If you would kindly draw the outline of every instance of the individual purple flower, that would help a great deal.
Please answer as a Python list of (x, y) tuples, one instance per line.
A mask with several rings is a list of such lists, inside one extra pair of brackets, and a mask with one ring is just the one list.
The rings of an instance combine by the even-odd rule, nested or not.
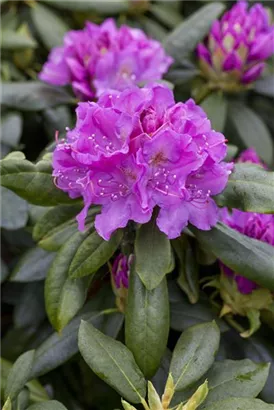
[(67, 139), (58, 143), (53, 156), (53, 163), (55, 182), (58, 187), (66, 192), (73, 198), (83, 196), (85, 206), (78, 216), (79, 229), (83, 230), (89, 207), (93, 204), (102, 205), (101, 214), (96, 216), (95, 226), (98, 233), (107, 241), (116, 229), (125, 227), (130, 219), (141, 224), (150, 221), (154, 207), (159, 209), (157, 224), (160, 230), (170, 238), (178, 237), (189, 222), (201, 229), (208, 230), (217, 223), (218, 209), (212, 197), (224, 189), (233, 165), (223, 162), (226, 152), (226, 140), (221, 133), (213, 131), (204, 111), (191, 100), (184, 103), (175, 104), (172, 91), (165, 86), (157, 84), (144, 88), (133, 87), (124, 91), (104, 94), (97, 103), (80, 103), (76, 111), (77, 119), (75, 128), (67, 132)]
[(76, 95), (83, 100), (89, 100), (100, 95), (105, 91), (116, 90), (123, 90), (135, 84), (161, 79), (173, 61), (171, 57), (167, 56), (160, 43), (147, 37), (144, 32), (138, 29), (134, 29), (124, 25), (117, 29), (113, 19), (107, 19), (100, 26), (87, 21), (84, 30), (70, 31), (64, 36), (64, 43), (62, 47), (53, 48), (39, 76), (40, 79), (50, 84), (63, 86), (70, 83)]
[(265, 66), (265, 60), (269, 58), (274, 52), (274, 26), (270, 22), (270, 16), (268, 12), (262, 5), (258, 3), (254, 5), (248, 10), (248, 3), (245, 1), (239, 1), (230, 10), (225, 13), (221, 19), (214, 22), (207, 38), (204, 43), (200, 43), (197, 48), (197, 54), (199, 58), (201, 69), (205, 76), (213, 83), (217, 83), (222, 89), (231, 90), (237, 88), (237, 85), (246, 85), (256, 80), (261, 74)]
[[(249, 212), (244, 212), (233, 208), (230, 213), (227, 208), (221, 209), (221, 218), (224, 223), (234, 229), (246, 236), (262, 241), (274, 246), (274, 215), (261, 214)], [(258, 287), (256, 283), (238, 274), (222, 264), (222, 268), (225, 274), (235, 279), (239, 291), (244, 294), (248, 294)], [(241, 153), (237, 161), (238, 162), (249, 162), (263, 166), (264, 165), (253, 148), (249, 148)]]

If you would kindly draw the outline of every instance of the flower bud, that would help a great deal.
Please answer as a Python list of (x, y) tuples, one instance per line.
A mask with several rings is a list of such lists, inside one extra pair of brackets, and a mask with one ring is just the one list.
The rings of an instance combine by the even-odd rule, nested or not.
[(208, 384), (207, 379), (196, 391), (188, 401), (182, 408), (182, 410), (195, 410), (203, 403), (206, 398), (208, 394), (209, 389), (208, 388)]
[(124, 400), (122, 398), (121, 403), (122, 401), (122, 405), (124, 409), (125, 410), (137, 410), (136, 408)]
[(175, 391), (174, 387), (174, 383), (173, 378), (171, 373), (169, 373), (165, 388), (164, 393), (162, 396), (162, 400), (163, 410), (168, 409), (168, 407), (173, 397)]
[(126, 302), (127, 298), (129, 282), (129, 278), (130, 266), (133, 258), (133, 254), (128, 257), (120, 253), (115, 259), (111, 269), (111, 274), (112, 284), (113, 290), (116, 296), (116, 303), (121, 312), (125, 311)]
[(160, 398), (153, 385), (149, 380), (148, 383), (148, 401), (150, 410), (161, 410), (163, 409), (162, 404)]
[(225, 13), (221, 19), (214, 22), (208, 35), (204, 43), (198, 45), (197, 50), (201, 70), (203, 74), (212, 84), (227, 91), (237, 91), (256, 80), (265, 68), (265, 60), (271, 56), (274, 52), (274, 26), (270, 24), (270, 19), (267, 11), (262, 5), (257, 3), (248, 10), (248, 3), (245, 1), (239, 1), (230, 10)]

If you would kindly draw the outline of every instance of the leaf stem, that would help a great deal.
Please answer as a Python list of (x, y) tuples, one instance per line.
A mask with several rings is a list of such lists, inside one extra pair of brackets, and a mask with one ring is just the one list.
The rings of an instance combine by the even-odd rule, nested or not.
[(227, 315), (225, 316), (224, 317), (224, 318), (227, 322), (229, 324), (236, 330), (240, 332), (241, 333), (242, 333), (246, 330), (244, 328), (231, 317)]
[(104, 315), (115, 313), (119, 313), (119, 309), (117, 308), (108, 308), (110, 309), (106, 309), (100, 312), (102, 314), (106, 314)]
[(145, 399), (143, 398), (141, 398), (141, 403), (143, 406), (145, 410), (150, 410), (150, 409)]

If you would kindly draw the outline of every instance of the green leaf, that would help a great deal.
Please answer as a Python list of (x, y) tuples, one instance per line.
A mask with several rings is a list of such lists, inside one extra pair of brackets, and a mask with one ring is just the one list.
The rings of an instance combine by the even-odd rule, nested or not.
[(76, 252), (74, 257), (71, 262), (69, 270), (69, 274), (70, 278), (77, 278), (85, 276), (94, 273), (109, 260), (114, 253), (118, 247), (121, 241), (123, 233), (122, 230), (118, 230), (114, 233), (113, 233), (109, 241), (106, 241), (99, 236), (96, 231), (89, 234), (81, 244)]
[(167, 53), (173, 57), (178, 61), (183, 63), (183, 61), (188, 53), (194, 49), (198, 42), (202, 40), (208, 32), (213, 22), (224, 10), (224, 5), (215, 1), (214, 3), (201, 7), (187, 19), (174, 29), (164, 40), (163, 44)]
[(142, 398), (146, 396), (146, 382), (144, 377), (137, 365), (131, 352), (120, 342), (116, 341), (102, 333), (86, 322), (82, 320), (79, 330), (79, 335), (78, 339), (79, 349), (84, 359), (89, 366), (96, 374), (113, 388), (127, 400), (133, 403), (140, 403)]
[(50, 209), (44, 214), (42, 216), (35, 225), (33, 229), (33, 237), (36, 242), (44, 249), (52, 251), (58, 250), (71, 236), (71, 235), (77, 231), (77, 222), (75, 218), (82, 208), (82, 204), (76, 204), (74, 205), (61, 205)]
[(2, 204), (1, 211), (1, 227), (10, 230), (14, 230), (22, 228), (26, 225), (28, 218), (28, 205), (26, 201), (19, 197), (11, 191), (1, 186), (1, 200)]
[(169, 81), (175, 85), (179, 85), (188, 82), (193, 79), (193, 78), (199, 74), (199, 71), (193, 67), (194, 68), (176, 69), (171, 70), (166, 74), (165, 78)]
[(49, 400), (51, 401), (39, 402), (41, 403), (36, 403), (27, 408), (26, 410), (67, 410), (67, 408), (61, 403), (55, 400)]
[(14, 268), (9, 281), (16, 282), (22, 282), (39, 281), (45, 278), (49, 268), (56, 254), (47, 252), (40, 248), (34, 247), (29, 250), (20, 258), (18, 262)]
[(100, 312), (100, 311), (114, 305), (114, 298), (113, 293), (108, 288), (106, 293), (104, 289), (96, 295), (93, 295), (92, 299), (84, 306), (76, 317), (63, 329), (61, 333), (56, 332), (49, 336), (35, 351), (35, 358), (31, 378), (37, 377), (49, 372), (67, 361), (78, 352), (77, 337), (79, 327), (81, 319), (91, 322), (94, 325), (100, 327), (100, 329), (113, 337), (117, 337), (117, 334), (123, 322), (123, 315), (119, 314), (118, 313), (104, 316), (104, 312)]
[(243, 104), (237, 101), (233, 101), (229, 106), (229, 116), (235, 127), (240, 138), (246, 147), (254, 147), (261, 158), (268, 164), (272, 163), (273, 157), (273, 145), (270, 133), (266, 126), (260, 117), (252, 110)]
[(12, 401), (15, 398), (29, 380), (29, 379), (34, 361), (34, 356), (35, 350), (31, 350), (24, 353), (16, 360), (9, 373), (6, 384), (5, 389), (5, 397), (7, 400), (8, 396)]
[(136, 362), (146, 378), (150, 379), (155, 373), (159, 367), (161, 360), (166, 348), (169, 330), (169, 305), (166, 278), (163, 278), (162, 282), (155, 288), (151, 290), (146, 289), (133, 267), (130, 274), (130, 281), (126, 313), (125, 332), (126, 344), (133, 354)]
[(56, 46), (62, 45), (64, 36), (69, 29), (66, 23), (55, 13), (50, 9), (37, 2), (31, 8), (31, 15), (36, 29), (40, 36), (42, 41), (47, 48), (50, 49)]
[(31, 203), (36, 205), (49, 206), (56, 205), (60, 203), (72, 203), (72, 200), (62, 191), (54, 185), (52, 174), (52, 166), (50, 161), (43, 159), (37, 163), (34, 164), (27, 160), (8, 156), (4, 159), (0, 161), (0, 167), (2, 176), (1, 181), (2, 186), (6, 187)]
[(74, 99), (61, 87), (54, 87), (41, 82), (31, 81), (26, 82), (6, 82), (2, 84), (1, 100), (1, 104), (7, 107), (24, 111), (39, 111), (47, 108), (64, 104), (70, 104), (74, 103)]
[(205, 111), (207, 115), (211, 122), (212, 127), (214, 130), (222, 132), (224, 128), (226, 122), (227, 108), (227, 101), (223, 93), (219, 92), (218, 93), (214, 93), (210, 95), (202, 102), (201, 106)]
[(44, 283), (40, 281), (26, 284), (21, 291), (17, 302), (13, 312), (13, 321), (16, 328), (32, 329), (35, 331), (41, 323), (42, 323), (46, 316), (44, 304)]
[(265, 170), (261, 167), (251, 164), (246, 163), (244, 164), (236, 164), (232, 173), (229, 178), (227, 185), (224, 191), (215, 198), (219, 206), (226, 206), (230, 208), (236, 208), (247, 212), (270, 213), (274, 213), (274, 172), (270, 172)]
[(171, 361), (170, 370), (174, 380), (175, 390), (180, 391), (190, 386), (205, 374), (214, 362), (214, 358), (219, 347), (220, 335), (219, 329), (215, 322), (212, 322), (194, 326), (186, 330), (180, 337), (175, 347)]
[(1, 48), (5, 50), (20, 50), (28, 48), (33, 48), (37, 47), (37, 42), (32, 38), (30, 34), (26, 28), (26, 26), (21, 26), (21, 29), (14, 31), (10, 29), (6, 29), (2, 31)]
[(240, 149), (236, 146), (231, 144), (227, 144), (227, 154), (225, 158), (225, 162), (226, 161), (228, 162), (233, 160), (237, 154), (239, 150)]
[[(32, 380), (26, 384), (26, 386), (29, 390), (30, 394), (30, 400), (34, 402), (47, 400), (49, 399), (48, 395), (46, 391), (43, 387), (38, 381), (39, 380)], [(12, 367), (12, 363), (7, 360), (3, 358), (0, 359), (1, 367), (1, 397), (3, 397), (6, 383), (8, 375)]]
[(225, 400), (224, 400), (213, 403), (210, 405), (204, 408), (204, 410), (237, 410), (274, 410), (274, 405), (265, 403), (262, 401), (258, 399), (238, 398), (230, 398)]
[(135, 242), (136, 270), (147, 289), (152, 290), (160, 284), (166, 274), (172, 271), (174, 263), (170, 242), (167, 236), (159, 230), (153, 217), (151, 221), (143, 225), (138, 229)]
[(62, 247), (57, 254), (51, 266), (46, 279), (45, 286), (45, 300), (47, 315), (52, 325), (56, 330), (61, 331), (76, 314), (84, 304), (88, 287), (89, 278), (71, 279), (68, 276), (69, 267), (79, 247), (86, 237), (87, 237), (88, 233), (76, 232)]
[(14, 148), (18, 145), (22, 131), (23, 125), (23, 120), (22, 116), (19, 112), (13, 111), (9, 111), (11, 112), (4, 113), (2, 114), (1, 123), (1, 141), (10, 147)]
[(220, 362), (216, 362), (209, 371), (206, 376), (209, 383), (209, 393), (206, 400), (203, 404), (202, 408), (206, 407), (208, 404), (231, 397), (256, 397), (263, 388), (268, 376), (269, 370), (269, 364), (261, 363), (259, 364), (255, 363), (248, 359), (234, 361), (232, 360), (227, 360)]
[(3, 409), (4, 410), (12, 410), (12, 403), (10, 397), (8, 397), (4, 404)]
[(172, 28), (176, 25), (179, 24), (182, 19), (182, 17), (179, 12), (178, 8), (172, 8), (172, 4), (168, 3), (167, 4), (159, 2), (157, 3), (159, 4), (151, 4), (149, 10), (157, 19), (167, 26), (167, 27)]
[(161, 25), (156, 21), (148, 17), (144, 16), (142, 16), (142, 25), (144, 29), (144, 30), (147, 34), (147, 35), (160, 42), (164, 39), (167, 33), (167, 30)]
[(239, 274), (247, 278), (256, 282), (267, 289), (274, 290), (274, 247), (256, 239), (250, 238), (223, 224), (218, 223), (211, 231), (202, 231), (195, 228), (191, 228), (197, 238), (205, 249), (209, 249), (218, 258), (226, 265)]
[(199, 297), (198, 268), (198, 264), (193, 250), (186, 236), (182, 235), (181, 237), (176, 239), (171, 242), (174, 250), (179, 262), (179, 274), (177, 282), (180, 287), (187, 295), (191, 303), (196, 303)]
[(128, 10), (129, 4), (129, 0), (115, 0), (115, 2), (111, 2), (111, 9), (110, 7), (110, 3), (105, 1), (93, 0), (92, 1), (88, 0), (62, 0), (60, 3), (60, 0), (43, 0), (44, 3), (48, 4), (61, 9), (76, 11), (93, 11), (102, 14), (110, 15), (122, 13)]
[(266, 77), (262, 78), (255, 82), (255, 91), (268, 97), (270, 97), (274, 98), (274, 74), (273, 74)]

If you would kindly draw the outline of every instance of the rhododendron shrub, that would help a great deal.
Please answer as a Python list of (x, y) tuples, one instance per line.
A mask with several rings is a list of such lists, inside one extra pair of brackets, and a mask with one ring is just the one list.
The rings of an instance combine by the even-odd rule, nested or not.
[(79, 228), (83, 230), (88, 208), (93, 204), (102, 205), (102, 210), (95, 220), (96, 231), (107, 241), (117, 228), (125, 227), (130, 219), (140, 224), (151, 220), (153, 208), (160, 207), (156, 225), (170, 238), (177, 238), (189, 222), (201, 229), (208, 230), (217, 223), (218, 210), (212, 196), (220, 193), (225, 187), (233, 165), (222, 161), (226, 154), (226, 141), (222, 134), (212, 130), (210, 122), (201, 108), (192, 100), (176, 104), (172, 92), (166, 87), (159, 84), (142, 89), (132, 88), (123, 92), (103, 95), (97, 103), (80, 103), (77, 109), (77, 120), (76, 127), (68, 132), (66, 140), (58, 144), (53, 156), (54, 175), (57, 187), (69, 193), (72, 198), (82, 195), (86, 206), (78, 216)]
[(273, 410), (274, 270), (274, 205), (273, 38), (272, 3), (200, 1), (120, 0), (106, 1), (62, 0), (28, 1), (1, 1), (2, 56), (1, 73), (1, 292), (2, 341), (1, 346), (1, 409), (10, 410), (197, 410)]

